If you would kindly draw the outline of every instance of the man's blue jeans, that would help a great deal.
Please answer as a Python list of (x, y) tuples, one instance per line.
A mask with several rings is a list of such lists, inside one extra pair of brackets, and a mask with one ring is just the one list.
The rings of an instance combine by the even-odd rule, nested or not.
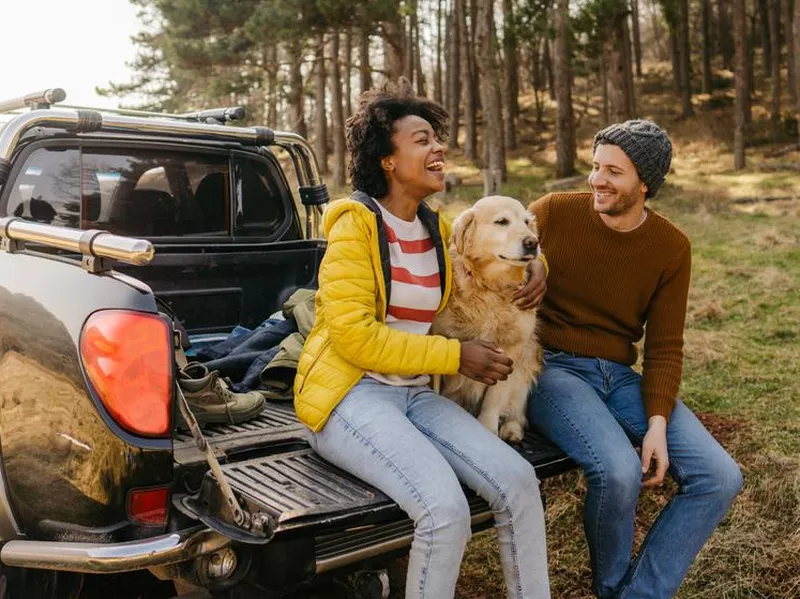
[(662, 511), (650, 530), (635, 561), (631, 564), (635, 513), (642, 480), (641, 459), (633, 447), (640, 446), (647, 429), (647, 420), (641, 397), (640, 375), (628, 366), (602, 359), (577, 357), (567, 353), (546, 351), (544, 368), (537, 385), (530, 394), (528, 412), (531, 424), (555, 443), (582, 467), (588, 487), (584, 513), (584, 522), (593, 572), (593, 590), (598, 597), (619, 599), (666, 598), (674, 595), (695, 557), (729, 509), (743, 482), (739, 467), (685, 405), (678, 399), (670, 418), (667, 430), (669, 472), (679, 485), (679, 491)]
[(534, 469), (524, 458), (460, 407), (423, 386), (411, 387), (391, 386), (365, 376), (336, 407), (322, 430), (309, 436), (312, 447), (327, 460), (375, 486), (397, 502), (416, 524), (407, 572), (406, 598), (444, 599), (453, 597), (465, 546), (471, 535), (469, 507), (460, 483), (465, 484), (486, 500), (493, 509), (502, 568), (509, 598), (546, 599), (550, 597), (548, 578), (543, 508)]

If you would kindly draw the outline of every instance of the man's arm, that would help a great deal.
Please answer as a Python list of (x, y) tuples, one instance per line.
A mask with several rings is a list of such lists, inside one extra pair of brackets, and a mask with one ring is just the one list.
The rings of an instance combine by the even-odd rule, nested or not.
[(662, 416), (668, 420), (673, 409), (681, 381), (683, 357), (683, 337), (688, 294), (691, 272), (691, 246), (687, 243), (686, 247), (666, 271), (651, 301), (647, 316), (645, 338), (642, 383), (642, 395), (648, 420), (654, 416)]
[(516, 291), (512, 298), (520, 309), (527, 310), (534, 308), (542, 302), (547, 289), (547, 278), (549, 274), (549, 265), (542, 249), (546, 226), (548, 219), (551, 194), (548, 194), (530, 203), (528, 209), (536, 219), (539, 242), (539, 252), (536, 260), (530, 262), (528, 268), (528, 279), (525, 285)]

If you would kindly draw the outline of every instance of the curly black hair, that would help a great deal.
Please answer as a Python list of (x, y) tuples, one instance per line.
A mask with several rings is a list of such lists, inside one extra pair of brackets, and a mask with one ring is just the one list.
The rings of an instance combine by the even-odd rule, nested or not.
[(443, 141), (447, 139), (450, 115), (440, 104), (426, 98), (416, 96), (407, 80), (402, 77), (397, 84), (386, 84), (382, 88), (368, 91), (361, 95), (356, 112), (347, 120), (345, 133), (347, 149), (350, 155), (349, 174), (353, 188), (366, 193), (375, 198), (383, 198), (388, 192), (388, 184), (385, 173), (381, 167), (381, 160), (395, 151), (392, 141), (395, 121), (410, 115), (419, 116), (430, 123), (436, 136)]

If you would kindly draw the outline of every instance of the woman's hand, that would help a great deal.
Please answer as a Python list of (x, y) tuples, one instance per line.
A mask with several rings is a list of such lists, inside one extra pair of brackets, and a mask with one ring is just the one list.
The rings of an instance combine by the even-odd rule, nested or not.
[[(666, 430), (668, 425), (665, 417), (656, 415), (649, 418), (648, 430), (643, 440), (641, 457), (642, 461), (643, 487), (654, 487), (662, 484), (669, 465)], [(656, 465), (655, 474), (648, 475), (651, 468), (651, 462), (654, 458)]]
[(513, 361), (498, 348), (492, 344), (482, 340), (471, 340), (461, 343), (461, 359), (459, 372), (469, 378), (487, 385), (494, 385), (497, 381), (506, 380), (513, 370)]
[(528, 281), (513, 294), (512, 299), (521, 310), (528, 310), (534, 308), (542, 303), (547, 287), (547, 282), (546, 271), (544, 265), (540, 259), (536, 258), (531, 260), (527, 268), (528, 276)]

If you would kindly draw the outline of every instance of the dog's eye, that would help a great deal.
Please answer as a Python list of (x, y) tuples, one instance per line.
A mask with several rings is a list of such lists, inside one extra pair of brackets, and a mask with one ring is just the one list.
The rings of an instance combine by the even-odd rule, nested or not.
[(501, 218), (497, 220), (496, 219), (495, 224), (503, 226), (507, 226), (509, 224), (509, 220), (506, 218)]

